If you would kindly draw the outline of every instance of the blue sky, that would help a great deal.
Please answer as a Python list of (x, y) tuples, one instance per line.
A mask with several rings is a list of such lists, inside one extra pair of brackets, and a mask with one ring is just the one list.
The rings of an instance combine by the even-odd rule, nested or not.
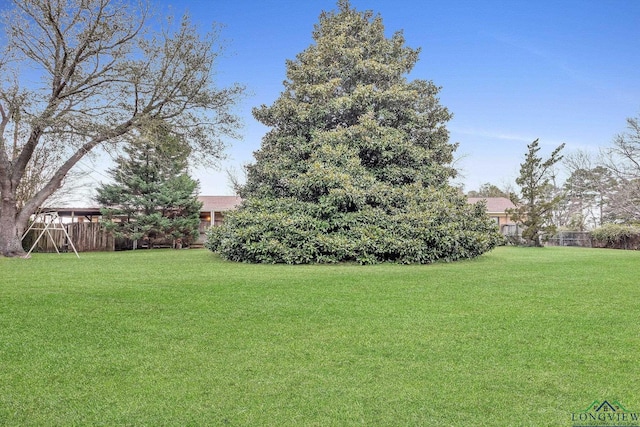
[[(466, 190), (471, 190), (488, 181), (500, 186), (514, 181), (528, 143), (539, 137), (544, 155), (563, 142), (567, 144), (566, 153), (578, 149), (595, 151), (609, 144), (615, 135), (625, 130), (625, 118), (640, 115), (640, 0), (527, 1), (351, 0), (357, 10), (372, 10), (381, 15), (388, 35), (402, 29), (409, 47), (422, 49), (419, 62), (409, 77), (430, 80), (441, 87), (440, 100), (454, 115), (448, 126), (452, 142), (459, 142), (457, 166)], [(334, 0), (233, 0), (162, 0), (159, 9), (180, 15), (188, 10), (196, 23), (207, 30), (213, 20), (225, 25), (221, 37), (226, 40), (226, 54), (217, 66), (218, 80), (222, 86), (236, 81), (247, 86), (249, 94), (236, 109), (244, 122), (241, 140), (232, 141), (228, 160), (220, 166), (239, 169), (243, 163), (251, 162), (267, 129), (251, 117), (251, 107), (271, 103), (279, 96), (285, 76), (285, 59), (292, 59), (312, 43), (311, 33), (321, 11), (336, 9)], [(225, 173), (198, 169), (193, 175), (201, 181), (201, 194), (231, 194)]]

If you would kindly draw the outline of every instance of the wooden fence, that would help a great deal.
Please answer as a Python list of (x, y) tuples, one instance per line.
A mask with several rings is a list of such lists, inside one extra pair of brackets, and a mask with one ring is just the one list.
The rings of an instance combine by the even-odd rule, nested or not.
[[(64, 224), (64, 226), (78, 252), (101, 251), (112, 251), (116, 248), (114, 239), (109, 233), (105, 231), (101, 224), (97, 223), (81, 222), (83, 223), (74, 223)], [(48, 230), (51, 236), (46, 232), (43, 234), (33, 252), (56, 252), (56, 245), (60, 252), (73, 251), (64, 233), (61, 229)], [(28, 251), (42, 231), (41, 229), (33, 229), (28, 234), (23, 241), (23, 245)], [(52, 238), (55, 242), (55, 247), (52, 241)]]

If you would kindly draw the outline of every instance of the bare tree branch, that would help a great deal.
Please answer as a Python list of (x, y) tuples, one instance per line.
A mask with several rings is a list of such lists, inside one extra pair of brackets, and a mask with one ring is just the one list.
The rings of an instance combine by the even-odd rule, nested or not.
[[(238, 100), (244, 89), (238, 85), (221, 89), (216, 88), (212, 72), (220, 53), (215, 32), (204, 36), (185, 16), (176, 26), (169, 18), (155, 34), (149, 29), (149, 5), (113, 0), (13, 0), (14, 8), (2, 17), (8, 42), (0, 59), (0, 191), (2, 198), (0, 209), (0, 254), (21, 253), (16, 236), (31, 214), (58, 189), (77, 162), (97, 147), (117, 145), (127, 139), (129, 134), (161, 121), (187, 142), (198, 160), (211, 163), (222, 157), (222, 136), (234, 136), (240, 122), (229, 110)], [(49, 175), (36, 192), (19, 193), (31, 179), (44, 152), (56, 161), (47, 168)], [(12, 149), (7, 144), (8, 131), (16, 135)], [(13, 84), (9, 76), (20, 76)]]

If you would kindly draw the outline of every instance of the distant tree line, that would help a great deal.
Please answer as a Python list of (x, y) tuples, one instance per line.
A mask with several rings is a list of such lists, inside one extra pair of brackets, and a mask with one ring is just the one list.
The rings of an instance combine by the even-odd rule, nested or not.
[[(596, 155), (582, 150), (559, 156), (563, 146), (557, 148), (547, 161), (531, 156), (539, 150), (537, 141), (529, 145), (529, 151), (521, 167), (520, 175), (516, 181), (520, 190), (516, 190), (511, 186), (502, 187), (486, 182), (479, 189), (466, 193), (470, 197), (508, 197), (520, 207), (512, 212), (512, 219), (522, 224), (525, 230), (525, 239), (531, 244), (540, 244), (537, 240), (544, 234), (552, 234), (554, 230), (584, 231), (599, 230), (593, 236), (602, 236), (605, 241), (622, 241), (635, 233), (640, 223), (640, 116), (627, 118), (627, 126), (625, 131), (615, 136), (610, 146), (602, 148)], [(538, 226), (528, 234), (526, 221), (538, 220)], [(546, 212), (544, 217), (532, 219), (531, 214), (537, 215), (533, 208)], [(536, 195), (532, 197), (531, 191), (534, 186)], [(563, 181), (559, 180), (561, 175), (568, 177)], [(541, 175), (535, 177), (535, 170)]]

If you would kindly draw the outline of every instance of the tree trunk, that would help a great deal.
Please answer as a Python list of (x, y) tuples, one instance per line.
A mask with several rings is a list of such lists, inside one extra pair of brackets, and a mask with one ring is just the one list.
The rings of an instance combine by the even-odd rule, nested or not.
[(0, 210), (0, 255), (8, 257), (22, 257), (27, 255), (22, 246), (22, 238), (26, 225), (26, 221), (20, 221), (18, 218), (16, 205), (10, 198), (2, 199), (2, 207)]

